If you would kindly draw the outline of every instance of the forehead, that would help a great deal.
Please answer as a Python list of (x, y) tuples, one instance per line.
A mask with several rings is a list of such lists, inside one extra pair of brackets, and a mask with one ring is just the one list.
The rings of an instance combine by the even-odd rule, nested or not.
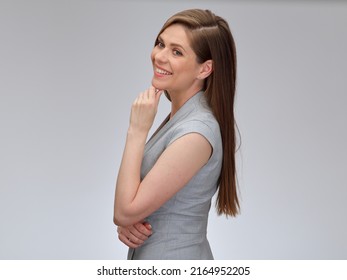
[(159, 36), (161, 38), (167, 42), (167, 43), (178, 44), (188, 48), (190, 45), (189, 39), (187, 35), (187, 32), (184, 26), (179, 24), (173, 24), (166, 28)]

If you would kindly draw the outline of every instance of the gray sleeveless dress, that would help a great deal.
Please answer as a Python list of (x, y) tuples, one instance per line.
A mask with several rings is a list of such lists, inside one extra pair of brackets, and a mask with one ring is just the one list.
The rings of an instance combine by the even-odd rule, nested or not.
[(182, 188), (179, 192), (146, 219), (152, 226), (153, 233), (143, 245), (136, 249), (129, 249), (128, 255), (128, 259), (144, 260), (149, 259), (214, 259), (206, 235), (207, 231), (208, 215), (211, 204), (211, 199), (216, 192), (218, 179), (220, 174), (222, 162), (222, 144), (219, 126), (211, 111), (206, 103), (203, 92), (199, 92), (189, 99), (170, 120), (166, 122), (146, 144), (144, 154), (141, 170), (141, 179), (143, 179), (153, 166), (162, 153), (172, 142), (186, 134), (194, 132), (201, 134), (207, 139), (213, 148), (213, 152), (209, 160), (189, 182), (186, 186)]

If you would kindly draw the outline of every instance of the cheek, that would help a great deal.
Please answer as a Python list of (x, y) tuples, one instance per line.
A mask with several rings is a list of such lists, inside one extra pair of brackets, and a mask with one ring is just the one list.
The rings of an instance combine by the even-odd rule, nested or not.
[(192, 72), (192, 67), (188, 64), (181, 61), (176, 63), (175, 62), (174, 68), (181, 73), (183, 73), (186, 77), (186, 75), (190, 75)]
[(155, 48), (154, 48), (151, 53), (150, 57), (152, 62), (154, 61), (154, 58), (156, 54), (156, 52)]

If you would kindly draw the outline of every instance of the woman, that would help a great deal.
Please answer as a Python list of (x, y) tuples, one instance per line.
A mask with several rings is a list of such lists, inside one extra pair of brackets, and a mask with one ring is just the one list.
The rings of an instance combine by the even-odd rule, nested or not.
[[(206, 235), (208, 214), (213, 196), (218, 189), (217, 206), (217, 213), (234, 216), (238, 213), (239, 205), (236, 186), (235, 151), (234, 102), (236, 73), (236, 56), (234, 42), (226, 21), (207, 10), (185, 10), (171, 17), (164, 25), (158, 35), (151, 56), (154, 72), (151, 87), (139, 95), (133, 103), (125, 148), (116, 185), (114, 213), (114, 221), (118, 228), (119, 239), (129, 247), (128, 259), (214, 259)], [(146, 144), (146, 139), (155, 117), (160, 97), (164, 92), (171, 101), (171, 113)]]

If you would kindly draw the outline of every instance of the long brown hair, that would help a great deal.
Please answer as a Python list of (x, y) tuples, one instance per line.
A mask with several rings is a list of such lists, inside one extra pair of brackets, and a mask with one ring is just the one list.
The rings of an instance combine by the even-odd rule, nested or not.
[(183, 11), (176, 14), (169, 18), (160, 31), (158, 36), (168, 27), (173, 24), (181, 24), (187, 29), (187, 35), (190, 40), (191, 46), (197, 56), (198, 63), (202, 63), (208, 60), (213, 60), (213, 71), (209, 77), (205, 80), (205, 96), (220, 127), (223, 146), (223, 159), (222, 168), (219, 180), (219, 189), (216, 204), (218, 214), (224, 214), (234, 216), (238, 214), (240, 207), (237, 192), (237, 183), (235, 158), (236, 146), (236, 126), (234, 114), (234, 104), (236, 85), (236, 52), (235, 43), (228, 24), (224, 19), (214, 14), (208, 10), (193, 9)]

